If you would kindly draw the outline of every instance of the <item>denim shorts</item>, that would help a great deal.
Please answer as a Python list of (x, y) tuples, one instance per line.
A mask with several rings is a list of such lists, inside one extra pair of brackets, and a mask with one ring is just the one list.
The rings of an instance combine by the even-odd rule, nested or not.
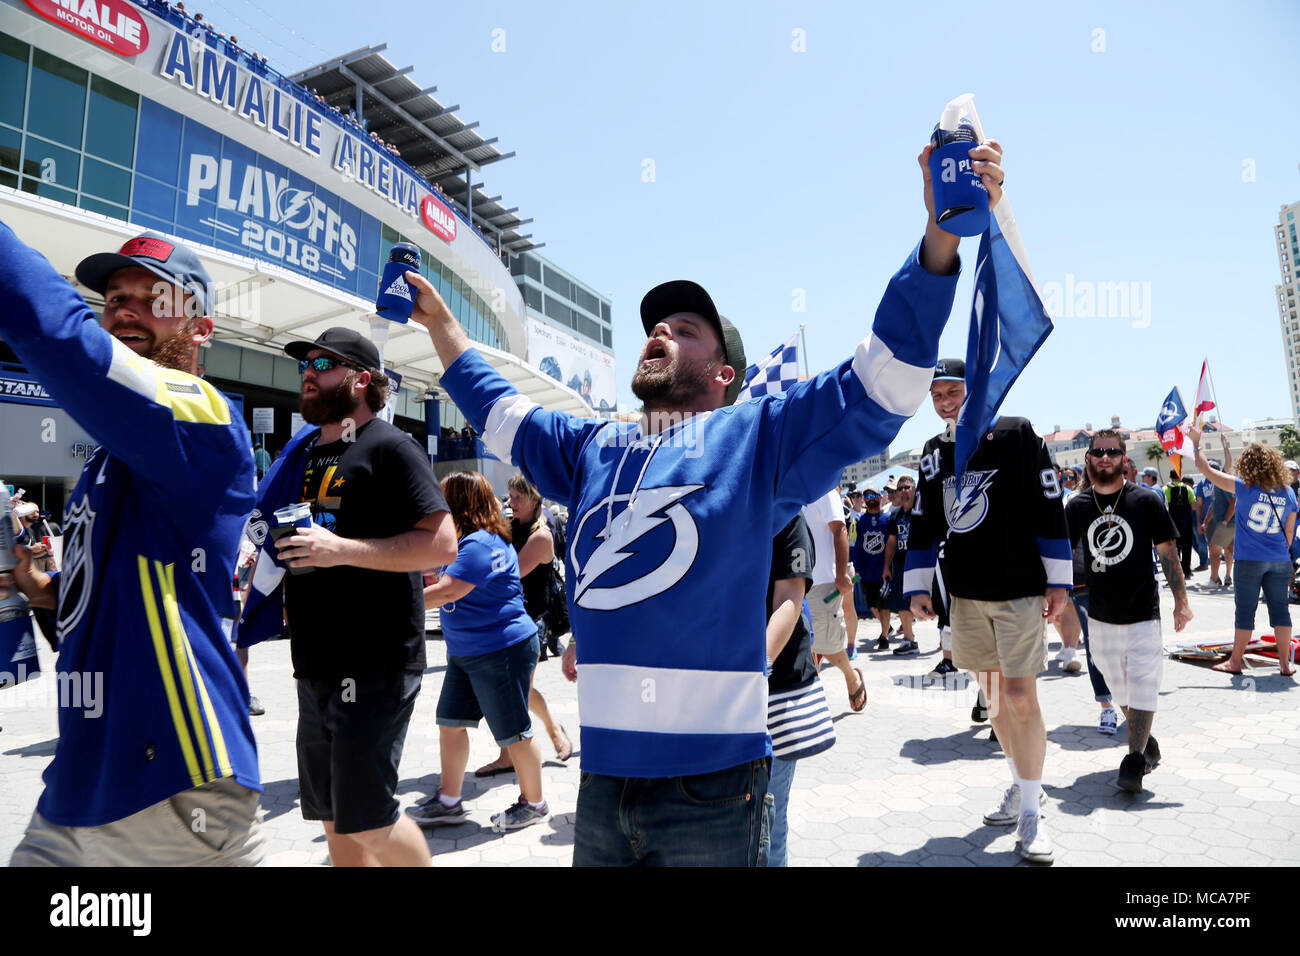
[(1269, 626), (1275, 628), (1292, 626), (1288, 602), (1288, 591), (1292, 570), (1291, 564), (1287, 561), (1238, 560), (1234, 567), (1235, 628), (1242, 630), (1253, 630), (1259, 596), (1262, 588), (1269, 615)]
[(763, 758), (718, 771), (684, 777), (641, 779), (581, 773), (574, 837), (573, 866), (704, 866), (767, 867), (774, 801), (769, 789), (769, 758)]
[(535, 633), (531, 638), (487, 654), (471, 656), (449, 656), (436, 714), (438, 726), (473, 728), (485, 717), (490, 731), (500, 747), (507, 747), (533, 736), (528, 704), (530, 681), (540, 653), (539, 637)]

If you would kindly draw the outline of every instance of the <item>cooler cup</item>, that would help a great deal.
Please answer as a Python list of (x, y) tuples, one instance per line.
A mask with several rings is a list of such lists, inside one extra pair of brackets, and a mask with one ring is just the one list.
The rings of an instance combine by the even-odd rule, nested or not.
[[(300, 502), (276, 510), (273, 514), (275, 522), (270, 528), (273, 539), (278, 540), (295, 533), (295, 528), (306, 528), (312, 525), (310, 502)], [(314, 571), (314, 567), (288, 567), (289, 573), (297, 575)]]
[(392, 248), (379, 285), (379, 293), (376, 300), (376, 313), (383, 318), (400, 323), (407, 323), (412, 313), (414, 293), (405, 277), (407, 271), (420, 272), (420, 254), (418, 248), (408, 243), (397, 243)]
[(26, 599), (14, 589), (8, 599), (0, 603), (0, 688), (23, 682), (39, 675), (40, 671), (34, 627)]
[(983, 233), (989, 225), (989, 196), (979, 176), (974, 169), (968, 152), (978, 144), (965, 140), (946, 144), (932, 152), (929, 161), (937, 226), (951, 234), (962, 236), (974, 236)]

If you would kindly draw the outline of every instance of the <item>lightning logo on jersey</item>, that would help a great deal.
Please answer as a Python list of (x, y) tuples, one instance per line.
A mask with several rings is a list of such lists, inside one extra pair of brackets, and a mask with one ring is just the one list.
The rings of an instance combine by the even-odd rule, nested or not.
[(989, 510), (988, 490), (998, 469), (984, 471), (970, 470), (963, 475), (960, 492), (956, 490), (954, 477), (950, 476), (945, 479), (943, 484), (945, 508), (951, 532), (960, 533), (971, 531), (982, 523)]
[[(632, 605), (666, 591), (683, 578), (693, 565), (699, 549), (699, 530), (695, 520), (681, 500), (706, 486), (699, 484), (637, 489), (635, 495), (621, 494), (607, 495), (585, 512), (578, 523), (570, 547), (570, 559), (576, 575), (574, 603), (589, 610), (613, 610)], [(579, 558), (578, 547), (590, 544), (589, 538), (597, 543), (585, 560)], [(606, 521), (593, 535), (587, 525), (593, 516)], [(657, 529), (669, 523), (672, 531), (671, 546)], [(633, 558), (642, 559), (620, 569), (632, 576), (615, 571)], [(613, 507), (621, 503), (626, 505), (610, 518)], [(597, 587), (602, 579), (610, 583)]]

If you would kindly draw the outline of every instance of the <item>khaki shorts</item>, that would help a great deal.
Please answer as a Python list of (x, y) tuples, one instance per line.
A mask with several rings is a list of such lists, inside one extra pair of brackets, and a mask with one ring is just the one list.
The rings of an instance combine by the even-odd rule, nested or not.
[(1235, 519), (1234, 522), (1225, 524), (1219, 521), (1215, 521), (1207, 527), (1207, 537), (1210, 544), (1223, 549), (1233, 547), (1235, 538)]
[[(815, 586), (807, 592), (807, 601), (810, 611), (813, 637), (812, 646), (813, 653), (827, 656), (847, 650), (847, 632), (843, 609), (843, 601), (832, 583)], [(827, 604), (825, 599), (830, 593), (836, 593), (838, 597)]]
[(1044, 620), (1042, 616), (1043, 597), (1036, 596), (1000, 601), (983, 601), (951, 596), (951, 618), (953, 662), (958, 669), (976, 671), (1000, 671), (1004, 677), (1013, 678), (1034, 677), (1046, 668), (1047, 659)]
[(257, 866), (265, 854), (265, 840), (259, 807), (260, 794), (244, 787), (232, 778), (222, 778), (157, 803), (127, 817), (104, 825), (83, 827), (56, 825), (35, 812), (23, 839), (12, 855), (10, 866)]

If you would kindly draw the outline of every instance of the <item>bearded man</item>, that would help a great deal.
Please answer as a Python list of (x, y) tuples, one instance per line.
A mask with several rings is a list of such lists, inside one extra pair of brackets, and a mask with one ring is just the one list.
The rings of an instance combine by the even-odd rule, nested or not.
[(21, 547), (13, 579), (35, 608), (57, 609), (59, 686), (82, 690), (59, 699), (59, 741), (36, 809), (11, 866), (254, 865), (265, 851), (257, 812), (261, 787), (246, 682), (228, 638), (236, 615), (230, 588), (241, 524), (254, 499), (249, 433), (218, 390), (195, 375), (199, 348), (213, 333), (209, 276), (194, 251), (154, 232), (134, 237), (117, 251), (91, 255), (75, 268), (78, 282), (105, 298), (101, 325), (84, 300), (46, 260), (0, 223), (0, 333), (60, 405), (97, 441), (66, 509), (63, 571), (49, 574), (33, 569), (29, 551)]

